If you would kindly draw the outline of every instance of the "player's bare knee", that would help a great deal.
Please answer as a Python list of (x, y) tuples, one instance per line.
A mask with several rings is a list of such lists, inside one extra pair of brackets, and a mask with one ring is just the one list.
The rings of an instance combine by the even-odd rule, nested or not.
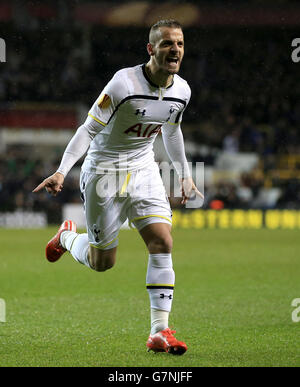
[(114, 266), (116, 258), (116, 250), (114, 249), (112, 250), (91, 250), (89, 258), (90, 265), (92, 269), (98, 272), (103, 272), (110, 269)]
[(103, 272), (110, 269), (114, 266), (114, 262), (109, 260), (96, 260), (96, 261), (92, 263), (92, 267), (95, 271), (99, 272)]
[(152, 239), (149, 242), (147, 247), (148, 247), (149, 252), (153, 254), (166, 253), (171, 253), (173, 245), (172, 235), (166, 235), (164, 236), (156, 236)]

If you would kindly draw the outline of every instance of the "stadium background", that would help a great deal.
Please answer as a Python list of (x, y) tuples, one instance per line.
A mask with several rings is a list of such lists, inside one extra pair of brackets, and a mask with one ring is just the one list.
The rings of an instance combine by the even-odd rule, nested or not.
[[(180, 75), (188, 81), (192, 89), (192, 99), (185, 113), (182, 127), (189, 161), (205, 163), (205, 202), (198, 212), (181, 208), (176, 199), (172, 199), (175, 226), (255, 228), (300, 228), (300, 185), (299, 180), (300, 170), (299, 99), (298, 65), (291, 60), (291, 41), (299, 35), (300, 8), (295, 1), (264, 1), (234, 1), (225, 3), (221, 1), (141, 1), (137, 2), (61, 1), (0, 1), (0, 34), (6, 43), (6, 63), (0, 63), (0, 224), (5, 227), (30, 227), (61, 223), (65, 204), (80, 205), (78, 182), (81, 159), (67, 178), (63, 192), (56, 198), (50, 198), (46, 193), (32, 194), (32, 189), (44, 178), (56, 170), (65, 146), (78, 126), (82, 123), (88, 110), (106, 83), (118, 69), (147, 61), (146, 42), (150, 25), (160, 18), (177, 18), (184, 26), (186, 46), (185, 57)], [(162, 162), (165, 158), (160, 139), (156, 143), (157, 160)]]

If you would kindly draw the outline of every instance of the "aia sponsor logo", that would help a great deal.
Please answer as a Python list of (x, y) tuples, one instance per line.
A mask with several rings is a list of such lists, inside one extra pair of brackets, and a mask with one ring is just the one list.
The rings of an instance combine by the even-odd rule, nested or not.
[(138, 123), (134, 125), (125, 130), (124, 133), (137, 137), (146, 137), (148, 138), (155, 134), (156, 134), (160, 133), (162, 125), (160, 123), (159, 125), (153, 124), (146, 124)]

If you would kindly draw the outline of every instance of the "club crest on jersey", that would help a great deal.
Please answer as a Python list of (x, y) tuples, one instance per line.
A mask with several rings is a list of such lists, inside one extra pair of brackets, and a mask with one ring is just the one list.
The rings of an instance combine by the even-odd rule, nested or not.
[(162, 125), (160, 123), (159, 125), (153, 124), (146, 124), (138, 123), (134, 125), (133, 125), (123, 132), (129, 135), (131, 133), (134, 135), (132, 136), (141, 137), (148, 137), (148, 139), (151, 135), (160, 133)]
[(100, 98), (98, 102), (98, 106), (102, 109), (105, 109), (109, 107), (111, 103), (111, 99), (110, 98), (107, 94), (103, 94)]
[(174, 107), (175, 106), (171, 106), (169, 111), (169, 115), (167, 119), (166, 120), (167, 123), (170, 119), (172, 115), (176, 110)]

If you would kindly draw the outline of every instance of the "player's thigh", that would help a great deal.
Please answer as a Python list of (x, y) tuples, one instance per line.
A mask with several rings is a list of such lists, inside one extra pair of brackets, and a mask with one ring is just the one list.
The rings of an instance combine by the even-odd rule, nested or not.
[(170, 205), (159, 171), (158, 166), (155, 164), (139, 172), (136, 177), (136, 186), (135, 195), (132, 199), (132, 205), (128, 215), (129, 221), (133, 223), (140, 233), (145, 242), (150, 253), (169, 253), (172, 249), (172, 238), (171, 234), (172, 216)]
[(171, 225), (166, 223), (162, 223), (156, 222), (158, 223), (153, 223), (149, 224), (144, 227), (139, 231), (147, 247), (150, 254), (171, 253), (173, 245), (173, 241), (171, 233)]
[(82, 173), (81, 188), (84, 205), (86, 221), (86, 225), (90, 247), (89, 252), (89, 259), (91, 267), (98, 271), (104, 271), (110, 268), (115, 264), (116, 258), (116, 248), (118, 244), (118, 236), (120, 228), (126, 219), (124, 207), (124, 199), (117, 200), (116, 195), (100, 189), (109, 184), (111, 176), (104, 175), (86, 174)]

